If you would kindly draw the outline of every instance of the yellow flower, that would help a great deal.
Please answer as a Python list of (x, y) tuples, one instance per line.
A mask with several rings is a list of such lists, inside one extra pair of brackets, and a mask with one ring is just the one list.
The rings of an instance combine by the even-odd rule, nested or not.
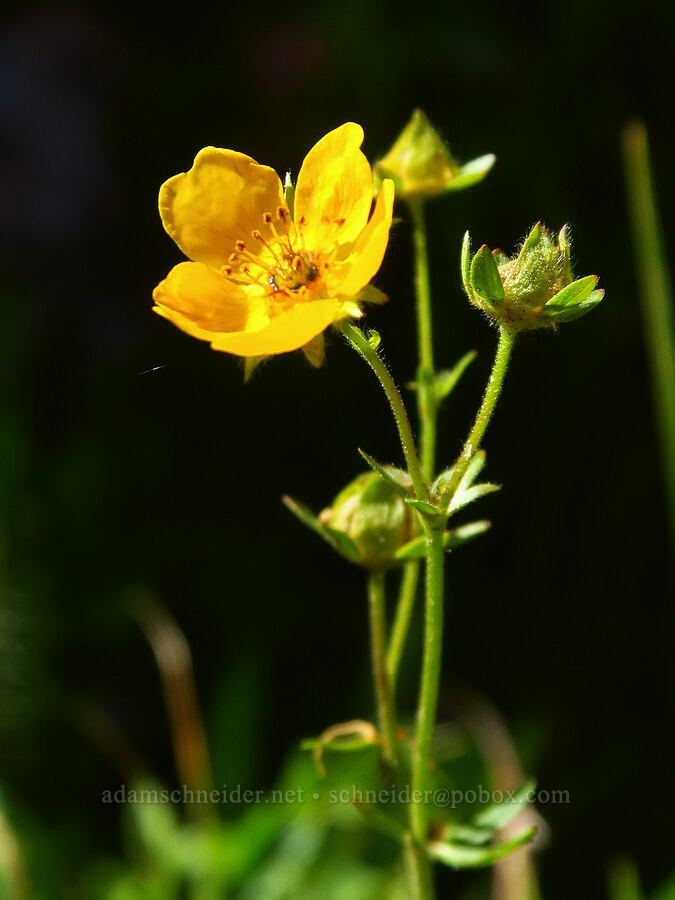
[(209, 341), (214, 349), (245, 357), (257, 357), (297, 350), (322, 333), (330, 324), (359, 313), (358, 296), (380, 268), (388, 240), (394, 195), (394, 182), (385, 179), (369, 220), (374, 185), (371, 168), (360, 148), (364, 136), (361, 126), (349, 122), (325, 135), (308, 153), (300, 170), (291, 209), (275, 171), (236, 151), (207, 147), (199, 152), (190, 171), (170, 178), (160, 189), (159, 208), (164, 228), (191, 261), (177, 264), (153, 292), (154, 311), (193, 337)]

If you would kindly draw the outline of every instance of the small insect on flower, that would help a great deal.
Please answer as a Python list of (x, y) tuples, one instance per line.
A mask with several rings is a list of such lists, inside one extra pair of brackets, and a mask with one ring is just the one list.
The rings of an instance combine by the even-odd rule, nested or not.
[(177, 264), (153, 292), (154, 310), (188, 334), (211, 343), (212, 348), (244, 357), (257, 358), (307, 347), (316, 356), (316, 341), (328, 326), (345, 318), (361, 316), (360, 301), (383, 299), (376, 289), (364, 290), (379, 269), (387, 247), (394, 195), (393, 181), (384, 180), (370, 218), (373, 190), (372, 170), (360, 147), (364, 137), (361, 126), (348, 122), (324, 136), (305, 157), (295, 188), (285, 192), (275, 171), (236, 151), (208, 147), (199, 152), (190, 171), (170, 178), (160, 189), (159, 208), (164, 228), (191, 261)]

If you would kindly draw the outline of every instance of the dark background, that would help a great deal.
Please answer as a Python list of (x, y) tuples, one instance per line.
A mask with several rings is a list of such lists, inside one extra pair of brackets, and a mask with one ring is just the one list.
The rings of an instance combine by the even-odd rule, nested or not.
[[(375, 380), (337, 336), (329, 340), (327, 365), (316, 373), (298, 353), (276, 359), (244, 387), (240, 362), (184, 335), (151, 312), (151, 291), (181, 255), (159, 224), (155, 199), (162, 180), (189, 167), (197, 150), (208, 144), (238, 149), (279, 170), (297, 172), (305, 152), (326, 131), (349, 119), (363, 124), (370, 161), (385, 153), (416, 105), (423, 107), (461, 161), (494, 151), (498, 164), (482, 185), (429, 205), (437, 363), (445, 368), (472, 347), (480, 354), (444, 410), (439, 457), (448, 464), (459, 449), (489, 369), (495, 335), (460, 293), (458, 261), (462, 232), (469, 227), (476, 242), (511, 249), (538, 218), (555, 227), (572, 222), (577, 273), (598, 273), (607, 299), (591, 316), (554, 334), (534, 334), (521, 341), (488, 442), (488, 477), (504, 487), (480, 506), (493, 531), (449, 559), (442, 719), (453, 717), (452, 679), (457, 676), (491, 699), (507, 720), (528, 769), (544, 788), (570, 790), (572, 804), (544, 810), (553, 837), (540, 863), (545, 898), (603, 897), (607, 864), (620, 853), (636, 858), (648, 889), (672, 872), (674, 626), (667, 523), (621, 167), (620, 129), (636, 115), (649, 127), (666, 236), (673, 230), (672, 105), (675, 5), (649, 11), (636, 3), (385, 3), (333, 0), (321, 7), (291, 3), (195, 5), (174, 14), (160, 4), (16, 4), (5, 16), (0, 48), (0, 543), (3, 577), (0, 626), (0, 784), (21, 817), (53, 832), (53, 872), (67, 885), (70, 871), (99, 854), (120, 854), (118, 810), (101, 809), (100, 791), (120, 783), (116, 770), (80, 727), (82, 708), (103, 710), (169, 784), (176, 783), (160, 686), (149, 648), (127, 608), (130, 591), (153, 590), (180, 623), (191, 645), (217, 780), (269, 787), (292, 745), (336, 721), (372, 715), (362, 577), (290, 517), (278, 499), (286, 491), (320, 510), (361, 468), (356, 445), (385, 460), (400, 461), (393, 427)], [(403, 209), (377, 282), (392, 299), (367, 318), (382, 333), (385, 358), (402, 384), (415, 372), (410, 229)], [(409, 655), (402, 702), (413, 709), (418, 661)]]

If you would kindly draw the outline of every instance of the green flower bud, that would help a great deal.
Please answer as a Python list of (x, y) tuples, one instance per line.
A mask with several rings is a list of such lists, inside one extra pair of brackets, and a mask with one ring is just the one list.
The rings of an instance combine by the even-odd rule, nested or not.
[(484, 244), (472, 258), (469, 233), (464, 238), (461, 267), (464, 288), (471, 302), (480, 309), (493, 321), (514, 330), (529, 330), (556, 326), (580, 317), (588, 312), (602, 300), (605, 291), (595, 289), (598, 277), (591, 275), (574, 280), (570, 259), (570, 242), (568, 225), (563, 227), (556, 238), (538, 222), (523, 243), (516, 256), (509, 258), (500, 250), (491, 251)]
[(461, 167), (455, 160), (423, 112), (419, 109), (414, 111), (413, 115), (386, 156), (374, 165), (376, 190), (384, 178), (390, 178), (395, 182), (397, 199), (406, 199), (430, 197), (449, 191), (466, 188), (482, 180), (495, 162), (495, 157), (491, 154), (481, 157)]
[(352, 560), (369, 568), (385, 568), (395, 564), (395, 552), (413, 537), (413, 511), (404, 501), (401, 492), (374, 472), (368, 472), (359, 476), (339, 493), (331, 506), (320, 514), (319, 519), (330, 532), (347, 535), (357, 552)]

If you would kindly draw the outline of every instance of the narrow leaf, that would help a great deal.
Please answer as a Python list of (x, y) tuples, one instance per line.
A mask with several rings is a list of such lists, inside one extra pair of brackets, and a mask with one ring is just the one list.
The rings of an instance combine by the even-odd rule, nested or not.
[(457, 491), (448, 510), (449, 515), (454, 514), (487, 494), (492, 493), (501, 489), (499, 485), (492, 483), (482, 483), (473, 486), (462, 492)]
[(547, 314), (555, 324), (573, 321), (585, 315), (598, 305), (604, 297), (604, 290), (595, 290), (583, 301), (573, 306), (557, 309), (545, 308)]
[(496, 262), (487, 245), (483, 245), (475, 255), (471, 265), (471, 283), (475, 291), (480, 297), (488, 302), (499, 301), (504, 298), (504, 289)]
[(479, 520), (448, 531), (444, 537), (444, 550), (450, 551), (462, 546), (474, 538), (486, 532), (491, 527), (491, 523), (486, 520)]
[(489, 866), (508, 855), (515, 850), (530, 842), (536, 834), (536, 827), (532, 827), (515, 838), (493, 847), (473, 847), (454, 843), (436, 842), (429, 843), (426, 848), (429, 856), (453, 868), (476, 868)]
[(470, 351), (463, 356), (451, 369), (440, 372), (436, 375), (434, 388), (436, 398), (439, 402), (450, 394), (467, 368), (473, 361), (477, 355), (476, 351)]
[(595, 287), (598, 279), (596, 275), (589, 275), (572, 282), (552, 297), (545, 305), (545, 309), (569, 308), (583, 302), (591, 293)]
[(483, 469), (486, 463), (486, 452), (483, 450), (479, 450), (472, 457), (468, 467), (458, 486), (458, 493), (463, 491), (470, 487)]
[(410, 476), (403, 470), (390, 465), (384, 465), (380, 463), (364, 451), (358, 448), (358, 452), (368, 465), (389, 484), (397, 490), (404, 496), (409, 496), (409, 488), (411, 484)]
[[(480, 520), (453, 529), (444, 533), (444, 549), (448, 551), (455, 549), (488, 530), (491, 522), (484, 520)], [(425, 536), (418, 536), (398, 549), (395, 555), (395, 560), (402, 561), (422, 558), (425, 554), (426, 540)]]
[(458, 174), (447, 183), (446, 191), (462, 190), (482, 181), (488, 173), (496, 161), (496, 156), (493, 154), (487, 154), (470, 161), (462, 166)]
[(471, 286), (470, 274), (471, 268), (471, 249), (470, 234), (468, 230), (464, 234), (461, 253), (461, 274), (464, 290), (471, 299), (473, 295), (473, 290)]
[(310, 364), (315, 368), (321, 368), (325, 360), (325, 348), (324, 337), (323, 332), (312, 339), (302, 347), (303, 354)]
[(253, 373), (256, 369), (267, 357), (265, 356), (258, 356), (256, 357), (246, 357), (244, 363), (244, 383), (248, 383)]
[(504, 827), (518, 815), (529, 803), (536, 784), (535, 779), (528, 779), (522, 786), (503, 802), (492, 804), (475, 816), (474, 823), (478, 827), (498, 830)]
[(318, 535), (330, 545), (333, 549), (354, 561), (358, 559), (359, 552), (356, 546), (346, 534), (334, 531), (323, 524), (311, 511), (308, 507), (288, 496), (283, 496), (282, 501), (287, 508), (307, 527)]
[(441, 516), (441, 511), (435, 506), (429, 502), (412, 498), (406, 498), (406, 503), (411, 506), (424, 515), (435, 517)]
[(537, 246), (541, 239), (544, 229), (541, 222), (539, 220), (533, 227), (522, 245), (519, 256)]
[(388, 301), (388, 296), (383, 292), (371, 284), (369, 284), (361, 290), (356, 298), (358, 302), (376, 304), (382, 304)]

